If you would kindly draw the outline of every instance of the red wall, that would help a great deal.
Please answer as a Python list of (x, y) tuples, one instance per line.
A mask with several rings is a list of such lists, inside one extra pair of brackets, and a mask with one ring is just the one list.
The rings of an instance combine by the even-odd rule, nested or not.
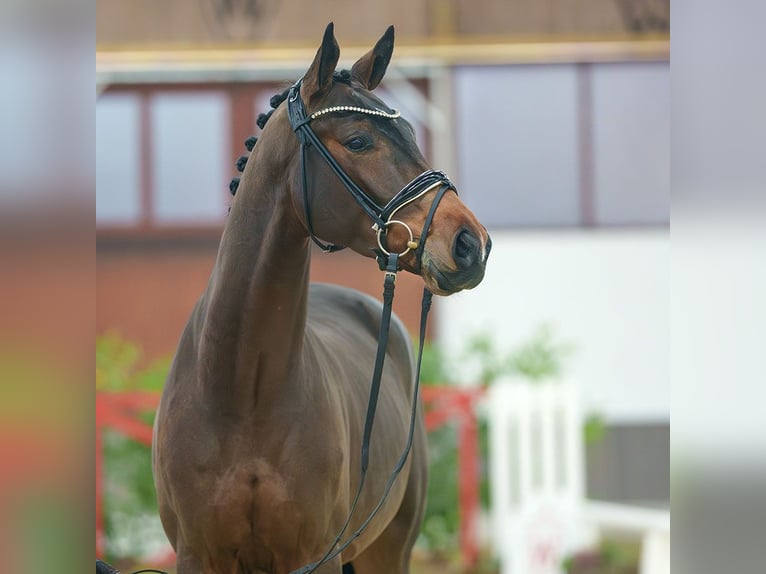
[[(138, 343), (143, 347), (147, 360), (173, 352), (181, 332), (195, 303), (205, 288), (215, 259), (217, 245), (215, 241), (144, 244), (135, 243), (99, 241), (97, 256), (97, 335), (113, 329), (125, 338)], [(381, 299), (383, 276), (375, 262), (350, 252), (326, 254), (317, 251), (313, 254), (311, 280), (351, 286)], [(422, 279), (407, 273), (401, 273), (398, 278), (394, 308), (414, 336), (418, 330)]]

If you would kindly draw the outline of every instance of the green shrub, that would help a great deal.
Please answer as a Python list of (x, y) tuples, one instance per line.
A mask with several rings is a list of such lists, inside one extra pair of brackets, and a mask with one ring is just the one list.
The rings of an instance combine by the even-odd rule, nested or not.
[[(149, 551), (164, 539), (159, 524), (158, 511), (152, 473), (150, 447), (139, 443), (114, 431), (106, 430), (103, 437), (104, 523), (106, 539), (106, 557), (111, 560), (143, 554)], [(165, 358), (142, 367), (142, 353), (140, 347), (112, 333), (97, 338), (96, 349), (96, 390), (108, 392), (127, 391), (161, 391), (169, 368), (170, 358)], [(141, 418), (149, 425), (153, 424), (154, 412), (141, 413)]]
[[(513, 375), (515, 379), (538, 382), (560, 378), (566, 357), (573, 351), (571, 346), (556, 339), (550, 326), (542, 326), (526, 341), (514, 349), (501, 352), (488, 334), (479, 334), (469, 338), (464, 349), (451, 361), (439, 346), (427, 343), (424, 351), (421, 379), (424, 385), (452, 385), (457, 383), (452, 375), (458, 362), (474, 365), (477, 371), (476, 382), (484, 388), (506, 375)], [(427, 506), (419, 542), (432, 552), (448, 557), (457, 556), (459, 526), (458, 497), (458, 461), (456, 428), (454, 424), (447, 424), (429, 433), (429, 455), (430, 475)], [(480, 500), (483, 508), (489, 508), (488, 453), (488, 423), (482, 413), (478, 413), (478, 425), (480, 468)]]

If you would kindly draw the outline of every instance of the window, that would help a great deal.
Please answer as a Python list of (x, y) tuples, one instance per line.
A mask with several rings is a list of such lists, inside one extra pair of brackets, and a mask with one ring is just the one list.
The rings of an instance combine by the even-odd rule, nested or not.
[(489, 226), (524, 226), (575, 225), (580, 221), (578, 189), (577, 114), (577, 86), (574, 66), (552, 66), (465, 67), (456, 70), (457, 148), (460, 193), (479, 219)]
[(670, 158), (670, 120), (669, 69), (666, 63), (635, 63), (622, 65), (605, 64), (592, 67), (593, 125), (595, 219), (600, 224), (661, 224), (669, 222)]
[(667, 62), (624, 62), (599, 64), (529, 65), (457, 68), (455, 78), (458, 137), (457, 144), (460, 192), (482, 222), (495, 228), (596, 225), (667, 225), (669, 218), (669, 67)]
[(96, 108), (96, 147), (97, 151), (96, 172), (97, 200), (96, 216), (98, 224), (123, 225), (134, 225), (138, 223), (141, 213), (140, 175), (141, 171), (140, 152), (140, 103), (138, 94), (119, 93), (105, 94), (99, 98)]
[(230, 158), (228, 102), (225, 94), (213, 92), (187, 93), (161, 92), (153, 95), (151, 99), (152, 149), (153, 153), (152, 174), (154, 204), (154, 216), (158, 224), (220, 223), (226, 214), (225, 199), (232, 170)]

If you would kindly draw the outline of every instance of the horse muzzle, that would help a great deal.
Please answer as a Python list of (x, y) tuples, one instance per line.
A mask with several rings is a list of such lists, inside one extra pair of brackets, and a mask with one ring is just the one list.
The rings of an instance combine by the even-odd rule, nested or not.
[(487, 260), (492, 244), (488, 235), (484, 242), (474, 233), (467, 229), (462, 229), (455, 236), (452, 247), (452, 265), (443, 265), (426, 249), (421, 266), (423, 278), (429, 288), (435, 293), (441, 295), (447, 295), (476, 287), (484, 278)]

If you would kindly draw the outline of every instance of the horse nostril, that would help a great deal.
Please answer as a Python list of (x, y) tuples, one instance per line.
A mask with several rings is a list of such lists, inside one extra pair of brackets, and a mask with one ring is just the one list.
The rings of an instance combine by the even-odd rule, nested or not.
[(460, 268), (467, 268), (472, 266), (480, 261), (481, 257), (480, 251), (481, 247), (481, 243), (478, 237), (468, 230), (464, 229), (457, 234), (454, 242), (453, 251), (453, 257), (455, 261)]

